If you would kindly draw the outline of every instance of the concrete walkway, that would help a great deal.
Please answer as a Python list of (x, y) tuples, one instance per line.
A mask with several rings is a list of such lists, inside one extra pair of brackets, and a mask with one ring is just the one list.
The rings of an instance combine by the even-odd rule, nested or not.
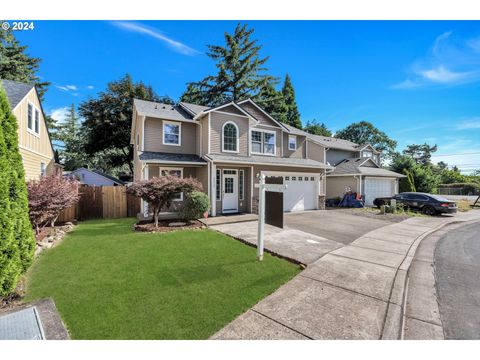
[[(399, 339), (401, 335), (404, 296), (407, 273), (418, 245), (423, 238), (437, 229), (451, 222), (470, 220), (475, 217), (480, 218), (480, 211), (474, 211), (454, 217), (413, 218), (374, 230), (357, 239), (349, 245), (331, 250), (316, 260), (309, 262), (307, 269), (218, 332), (211, 339)], [(267, 248), (271, 244), (266, 242)]]

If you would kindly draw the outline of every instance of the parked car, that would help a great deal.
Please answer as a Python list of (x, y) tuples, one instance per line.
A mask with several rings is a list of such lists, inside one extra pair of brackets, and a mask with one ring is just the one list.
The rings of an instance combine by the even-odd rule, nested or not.
[(427, 215), (433, 215), (443, 213), (453, 214), (457, 212), (457, 204), (453, 201), (447, 199), (439, 195), (415, 192), (404, 192), (390, 197), (386, 197), (376, 198), (373, 204), (379, 208), (383, 205), (389, 205), (392, 199), (396, 200), (397, 204), (402, 204), (409, 209), (418, 210)]

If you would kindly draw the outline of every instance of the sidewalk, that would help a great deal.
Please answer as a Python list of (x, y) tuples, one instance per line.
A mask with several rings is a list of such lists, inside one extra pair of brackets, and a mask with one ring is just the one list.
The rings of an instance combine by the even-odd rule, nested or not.
[(399, 339), (401, 334), (404, 295), (407, 273), (418, 245), (422, 239), (435, 230), (451, 222), (466, 221), (480, 217), (480, 211), (472, 211), (455, 217), (421, 218), (413, 218), (371, 231), (345, 247), (333, 250), (314, 262), (296, 277), (212, 336), (212, 339)]

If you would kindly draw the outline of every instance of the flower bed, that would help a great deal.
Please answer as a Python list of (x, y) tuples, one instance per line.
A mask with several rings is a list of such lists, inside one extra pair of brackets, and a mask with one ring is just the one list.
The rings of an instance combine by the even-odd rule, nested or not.
[(178, 230), (195, 229), (207, 227), (204, 224), (197, 220), (190, 221), (178, 220), (159, 220), (158, 227), (155, 227), (155, 224), (150, 222), (146, 223), (144, 222), (140, 222), (134, 225), (133, 228), (135, 231), (146, 232), (169, 232)]

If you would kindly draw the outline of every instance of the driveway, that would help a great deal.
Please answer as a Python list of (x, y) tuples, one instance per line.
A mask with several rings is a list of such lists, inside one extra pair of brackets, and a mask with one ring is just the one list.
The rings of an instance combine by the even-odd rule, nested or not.
[(374, 230), (391, 224), (391, 222), (379, 219), (368, 218), (361, 216), (349, 214), (341, 211), (331, 210), (318, 210), (314, 211), (306, 211), (302, 212), (286, 213), (284, 217), (284, 224), (285, 228), (301, 230), (302, 231), (346, 245), (367, 233)]

